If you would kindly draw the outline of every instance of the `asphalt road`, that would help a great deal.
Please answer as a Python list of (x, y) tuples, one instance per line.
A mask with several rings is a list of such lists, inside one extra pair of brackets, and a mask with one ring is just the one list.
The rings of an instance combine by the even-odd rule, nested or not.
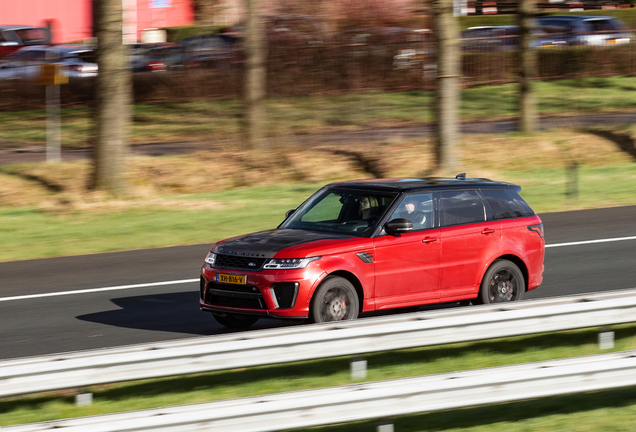
[[(46, 354), (217, 334), (228, 332), (198, 308), (198, 269), (210, 245), (188, 246), (28, 261), (0, 263), (0, 359)], [(526, 299), (559, 296), (636, 287), (636, 206), (547, 214), (542, 214), (547, 240), (544, 281), (540, 288), (527, 294)], [(259, 320), (254, 328), (267, 328), (296, 324), (270, 320)], [(589, 243), (604, 238), (612, 241)]]

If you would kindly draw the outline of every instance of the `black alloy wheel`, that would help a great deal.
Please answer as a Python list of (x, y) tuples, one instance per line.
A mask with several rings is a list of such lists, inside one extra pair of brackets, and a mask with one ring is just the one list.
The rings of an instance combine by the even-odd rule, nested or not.
[(486, 273), (480, 287), (480, 295), (479, 299), (482, 304), (490, 304), (508, 302), (521, 300), (525, 291), (525, 280), (519, 268), (512, 262), (505, 260), (500, 260), (493, 263)]
[(359, 300), (354, 287), (349, 281), (341, 277), (331, 276), (325, 279), (316, 291), (310, 309), (310, 321), (316, 323), (349, 320), (353, 320), (357, 318), (359, 309)]

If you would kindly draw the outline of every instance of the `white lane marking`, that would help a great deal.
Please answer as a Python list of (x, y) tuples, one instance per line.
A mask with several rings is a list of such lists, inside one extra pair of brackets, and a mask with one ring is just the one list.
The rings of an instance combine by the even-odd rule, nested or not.
[[(29, 299), (69, 295), (77, 294), (103, 292), (121, 290), (160, 286), (181, 284), (197, 282), (200, 279), (190, 279), (171, 281), (141, 284), (117, 286), (70, 291), (47, 293), (8, 297), (0, 298), (0, 302)], [(546, 245), (545, 248), (590, 244), (631, 240), (636, 240), (636, 236), (629, 237), (615, 238), (584, 241), (564, 243)]]
[(199, 282), (198, 278), (194, 279), (190, 279), (171, 281), (160, 282), (119, 286), (87, 289), (70, 291), (37, 294), (18, 296), (0, 298), (0, 302), (18, 300), (31, 299), (49, 297), (79, 294), (111, 291), (133, 289), (160, 286), (172, 285)]
[(545, 248), (556, 247), (571, 246), (580, 245), (600, 243), (613, 242), (629, 240), (636, 240), (636, 236), (632, 236), (630, 237), (613, 238), (605, 239), (593, 240), (573, 242), (546, 245)]

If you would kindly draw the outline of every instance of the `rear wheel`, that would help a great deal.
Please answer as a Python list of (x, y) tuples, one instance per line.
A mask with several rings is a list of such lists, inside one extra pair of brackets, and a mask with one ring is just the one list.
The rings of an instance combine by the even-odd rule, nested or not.
[(486, 273), (482, 281), (478, 300), (483, 304), (489, 304), (521, 300), (525, 291), (525, 281), (522, 273), (518, 267), (512, 262), (505, 260), (500, 260), (493, 263)]
[(317, 289), (310, 308), (310, 321), (315, 323), (348, 320), (353, 320), (357, 318), (359, 309), (359, 300), (354, 287), (349, 281), (341, 277), (336, 276), (332, 276), (325, 279)]
[(217, 322), (226, 327), (235, 328), (241, 328), (243, 329), (248, 328), (254, 324), (259, 318), (247, 315), (227, 314), (223, 316), (222, 315), (212, 314)]

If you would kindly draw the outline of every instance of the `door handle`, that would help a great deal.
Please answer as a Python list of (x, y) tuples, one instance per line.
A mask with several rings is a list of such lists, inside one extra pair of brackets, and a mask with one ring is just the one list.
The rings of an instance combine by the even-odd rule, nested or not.
[(487, 228), (483, 230), (482, 229), (481, 234), (487, 235), (492, 234), (496, 232), (497, 231), (493, 229), (489, 229)]
[(437, 241), (437, 239), (432, 237), (426, 236), (422, 241), (422, 243), (431, 243)]

